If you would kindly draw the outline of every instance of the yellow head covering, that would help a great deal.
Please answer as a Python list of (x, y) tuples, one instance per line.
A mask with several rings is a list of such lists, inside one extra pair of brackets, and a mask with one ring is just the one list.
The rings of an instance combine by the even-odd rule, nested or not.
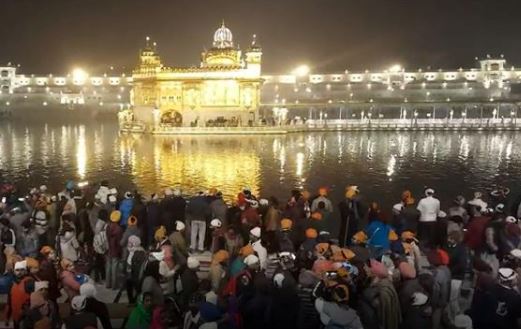
[(28, 269), (35, 268), (39, 268), (39, 264), (38, 260), (35, 259), (30, 257), (26, 257), (25, 259), (27, 263), (27, 267)]
[(320, 196), (327, 196), (327, 189), (326, 187), (322, 187), (320, 188), (319, 188), (318, 192)]
[(284, 230), (290, 230), (292, 228), (292, 224), (293, 224), (292, 220), (287, 218), (285, 218), (281, 220), (281, 229)]
[(228, 251), (224, 250), (220, 250), (215, 253), (214, 254), (212, 260), (212, 264), (217, 264), (223, 262), (228, 261), (229, 257), (230, 257)]
[(121, 217), (121, 212), (117, 210), (113, 210), (115, 211), (112, 211), (110, 215), (110, 219), (112, 222), (116, 222), (116, 223), (120, 221)]
[(160, 226), (155, 232), (154, 237), (156, 241), (161, 241), (166, 238), (166, 236), (167, 232), (165, 227), (164, 226)]
[(313, 212), (311, 215), (311, 219), (320, 221), (321, 219), (322, 221), (323, 217), (321, 213), (319, 212)]
[(358, 231), (353, 237), (353, 242), (358, 244), (362, 243), (366, 243), (368, 238), (364, 231)]
[(240, 255), (245, 257), (250, 255), (254, 254), (254, 250), (252, 246), (249, 244), (246, 245), (240, 249), (239, 254)]
[(394, 230), (390, 230), (392, 231), (389, 231), (388, 238), (391, 241), (395, 241), (399, 239), (399, 238), (395, 231)]
[(305, 234), (307, 238), (312, 239), (317, 238), (318, 234), (319, 233), (315, 230), (317, 229), (312, 228), (308, 228), (307, 230), (306, 228)]
[(358, 191), (357, 186), (351, 185), (353, 186), (347, 186), (346, 189), (345, 197), (349, 199), (351, 199), (356, 195)]
[(54, 251), (54, 249), (52, 247), (48, 246), (43, 246), (40, 250), (40, 252), (41, 254), (46, 256), (50, 254), (50, 253)]
[(315, 250), (318, 254), (323, 255), (328, 250), (330, 246), (329, 243), (319, 243), (315, 246)]

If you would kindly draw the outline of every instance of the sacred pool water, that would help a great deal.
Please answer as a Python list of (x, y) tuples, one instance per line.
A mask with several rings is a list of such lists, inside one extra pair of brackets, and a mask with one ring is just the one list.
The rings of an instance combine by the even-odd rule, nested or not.
[(66, 180), (85, 181), (94, 184), (106, 179), (121, 191), (136, 189), (145, 194), (156, 192), (167, 186), (181, 186), (186, 194), (213, 187), (220, 189), (229, 201), (244, 186), (250, 186), (255, 193), (265, 197), (273, 195), (285, 200), (293, 188), (316, 190), (321, 186), (329, 187), (334, 204), (343, 198), (344, 187), (349, 184), (358, 185), (366, 201), (378, 200), (386, 211), (397, 201), (403, 189), (410, 189), (418, 199), (425, 185), (432, 186), (442, 201), (442, 209), (459, 193), (469, 198), (475, 190), (490, 192), (495, 185), (500, 184), (510, 187), (517, 195), (521, 170), (521, 141), (519, 133), (511, 132), (360, 132), (293, 134), (282, 136), (201, 136), (161, 137), (134, 135), (119, 135), (116, 121), (91, 121), (80, 124), (28, 123), (16, 121), (0, 123), (0, 172), (2, 181), (11, 181), (24, 188), (46, 184), (53, 192), (62, 189)]

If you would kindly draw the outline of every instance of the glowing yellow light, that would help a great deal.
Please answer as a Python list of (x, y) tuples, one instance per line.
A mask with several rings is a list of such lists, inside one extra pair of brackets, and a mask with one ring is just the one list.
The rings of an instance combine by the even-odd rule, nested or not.
[(84, 127), (83, 125), (79, 127), (78, 142), (77, 146), (76, 155), (78, 175), (81, 179), (84, 179), (86, 174), (87, 168), (87, 150), (86, 146), (85, 125)]
[(396, 64), (394, 65), (389, 68), (389, 72), (393, 73), (397, 73), (401, 71), (402, 70), (402, 66), (398, 64)]
[(75, 68), (72, 72), (72, 76), (74, 80), (79, 81), (84, 81), (86, 80), (88, 76), (87, 72), (80, 68)]
[(310, 70), (310, 67), (306, 65), (300, 65), (292, 71), (292, 74), (296, 76), (303, 77), (309, 74)]

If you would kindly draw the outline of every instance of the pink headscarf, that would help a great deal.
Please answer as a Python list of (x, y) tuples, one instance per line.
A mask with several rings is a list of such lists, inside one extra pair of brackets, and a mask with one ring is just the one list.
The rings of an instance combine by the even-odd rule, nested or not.
[(175, 265), (174, 262), (173, 257), (173, 253), (172, 246), (167, 244), (166, 244), (161, 247), (161, 248), (164, 253), (164, 257), (163, 261), (167, 264), (170, 269), (173, 269)]
[(398, 267), (402, 278), (407, 280), (414, 279), (416, 276), (416, 271), (414, 267), (410, 264), (407, 262), (401, 262)]
[(380, 279), (387, 278), (389, 275), (388, 270), (384, 264), (380, 262), (373, 259), (370, 260), (370, 264), (371, 272), (378, 278), (382, 278)]
[(320, 275), (328, 271), (335, 271), (334, 264), (332, 261), (321, 259), (319, 259), (314, 262), (312, 269), (313, 272), (319, 275)]

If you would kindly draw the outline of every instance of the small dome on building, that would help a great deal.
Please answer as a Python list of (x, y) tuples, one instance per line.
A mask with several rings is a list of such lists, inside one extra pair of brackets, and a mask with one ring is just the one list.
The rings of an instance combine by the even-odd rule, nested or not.
[(218, 29), (215, 31), (214, 36), (213, 46), (217, 48), (233, 48), (233, 36), (231, 30), (226, 27), (223, 20), (222, 26)]

